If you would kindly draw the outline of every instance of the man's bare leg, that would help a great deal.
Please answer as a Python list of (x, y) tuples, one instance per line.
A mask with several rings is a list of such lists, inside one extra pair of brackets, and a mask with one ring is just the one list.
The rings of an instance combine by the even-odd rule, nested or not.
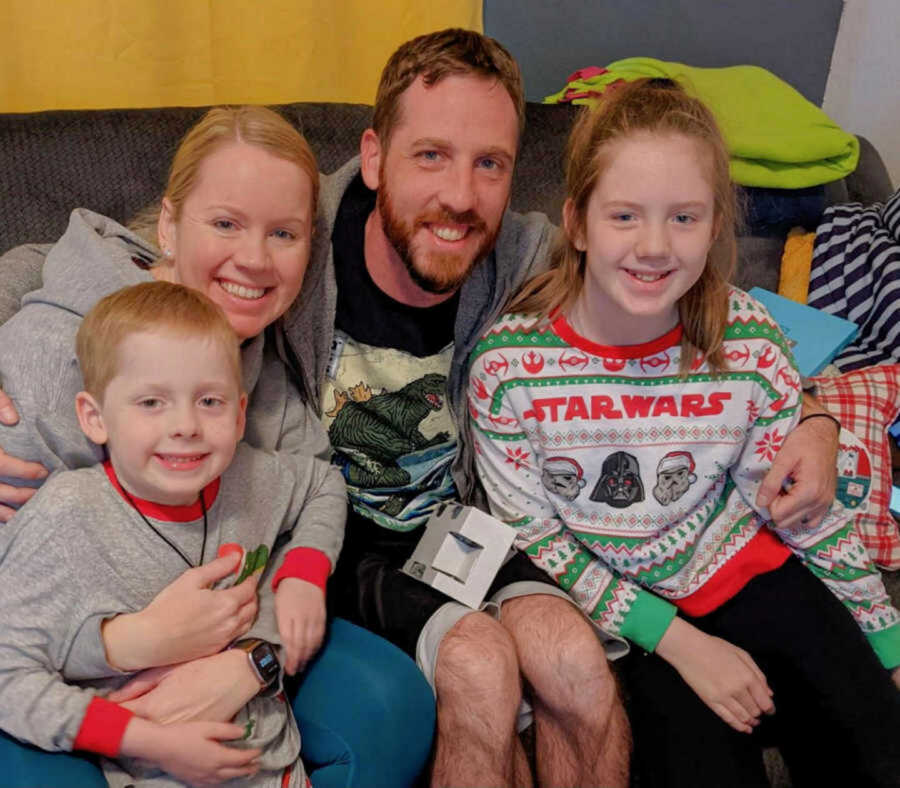
[(551, 595), (530, 595), (509, 600), (503, 604), (502, 622), (515, 641), (521, 672), (531, 687), (535, 718), (535, 735), (538, 784), (542, 786), (578, 786), (582, 788), (607, 788), (628, 785), (630, 745), (630, 728), (605, 653), (591, 626), (577, 609), (567, 601)]
[(432, 782), (433, 788), (476, 788), (480, 786), (527, 788), (532, 784), (523, 749), (514, 729), (521, 698), (521, 681), (514, 643), (509, 633), (495, 620), (483, 613), (472, 613), (461, 619), (445, 636), (439, 648), (435, 676), (437, 699), (437, 737)]

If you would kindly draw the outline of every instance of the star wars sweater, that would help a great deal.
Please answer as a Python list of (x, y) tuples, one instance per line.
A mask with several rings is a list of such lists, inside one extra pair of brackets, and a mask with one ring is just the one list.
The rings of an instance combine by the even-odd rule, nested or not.
[(842, 430), (837, 499), (822, 524), (812, 530), (770, 531), (767, 511), (754, 508), (757, 491), (785, 437), (798, 421), (801, 401), (800, 379), (785, 338), (762, 306), (740, 290), (732, 290), (724, 348), (729, 370), (715, 377), (703, 361), (694, 364), (686, 380), (679, 377), (681, 327), (649, 343), (624, 347), (599, 346), (578, 335), (563, 317), (538, 323), (525, 315), (505, 315), (486, 333), (472, 355), (469, 392), (477, 466), (495, 515), (517, 528), (516, 545), (567, 590), (600, 627), (653, 650), (678, 609), (696, 617), (716, 609), (755, 576), (780, 566), (792, 550), (847, 605), (887, 668), (900, 664), (900, 619), (853, 526), (853, 514), (866, 504), (871, 475), (868, 456), (857, 438)]

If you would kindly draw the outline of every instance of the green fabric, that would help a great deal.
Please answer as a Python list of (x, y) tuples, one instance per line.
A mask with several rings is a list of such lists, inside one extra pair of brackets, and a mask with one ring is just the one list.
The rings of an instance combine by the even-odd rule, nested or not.
[[(607, 66), (607, 73), (570, 82), (563, 90), (544, 99), (545, 103), (558, 103), (565, 100), (569, 91), (601, 93), (610, 84), (619, 80), (632, 81), (644, 77), (668, 77), (678, 82), (689, 93), (703, 100), (716, 116), (731, 153), (731, 176), (736, 183), (751, 186), (781, 188), (802, 188), (822, 184), (845, 177), (856, 168), (859, 156), (859, 143), (855, 136), (842, 130), (824, 112), (779, 78), (763, 68), (745, 65), (722, 68), (700, 68), (648, 58), (636, 57), (613, 62)], [(596, 105), (600, 99), (596, 96), (572, 99), (572, 103)]]
[(674, 605), (647, 591), (641, 590), (637, 595), (623, 623), (619, 634), (629, 639), (649, 652), (653, 652), (674, 617), (677, 611)]
[(867, 639), (884, 667), (890, 670), (900, 666), (900, 625), (896, 625), (884, 630), (870, 633), (866, 633)]

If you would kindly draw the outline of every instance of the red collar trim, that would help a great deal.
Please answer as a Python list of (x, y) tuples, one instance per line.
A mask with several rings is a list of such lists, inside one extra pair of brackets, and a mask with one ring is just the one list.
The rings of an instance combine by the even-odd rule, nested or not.
[(627, 359), (636, 359), (655, 355), (669, 348), (680, 344), (683, 332), (681, 323), (665, 334), (649, 342), (635, 345), (617, 346), (602, 345), (591, 341), (577, 333), (561, 313), (557, 316), (551, 316), (552, 322), (551, 327), (556, 335), (571, 345), (599, 357)]
[[(109, 460), (103, 461), (103, 467), (110, 482), (127, 503), (129, 497), (139, 511), (146, 516), (160, 521), (179, 522), (191, 522), (203, 517), (203, 508), (200, 503), (199, 496), (197, 501), (188, 505), (167, 505), (150, 501), (125, 493)], [(205, 487), (202, 492), (205, 507), (208, 511), (215, 501), (219, 490), (220, 478), (216, 478)]]

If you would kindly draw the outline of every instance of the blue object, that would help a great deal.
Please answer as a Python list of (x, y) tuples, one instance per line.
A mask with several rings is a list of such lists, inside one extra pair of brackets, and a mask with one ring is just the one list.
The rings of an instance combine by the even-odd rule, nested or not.
[(891, 512), (900, 516), (900, 487), (893, 485), (892, 490), (889, 507)]
[(897, 419), (888, 429), (889, 434), (893, 437), (896, 442), (900, 445), (900, 419)]
[(860, 330), (857, 324), (807, 305), (799, 303), (758, 287), (754, 287), (747, 292), (763, 304), (780, 327), (789, 344), (801, 376), (809, 377), (818, 373), (847, 346)]
[[(385, 640), (340, 618), (331, 622), (325, 644), (299, 681), (289, 689), (302, 737), (302, 758), (315, 788), (404, 788), (413, 784), (428, 761), (434, 728), (435, 708), (432, 690), (412, 660), (403, 652)], [(94, 760), (86, 756), (63, 753), (51, 753), (20, 743), (0, 732), (0, 788), (108, 788), (102, 772)]]

